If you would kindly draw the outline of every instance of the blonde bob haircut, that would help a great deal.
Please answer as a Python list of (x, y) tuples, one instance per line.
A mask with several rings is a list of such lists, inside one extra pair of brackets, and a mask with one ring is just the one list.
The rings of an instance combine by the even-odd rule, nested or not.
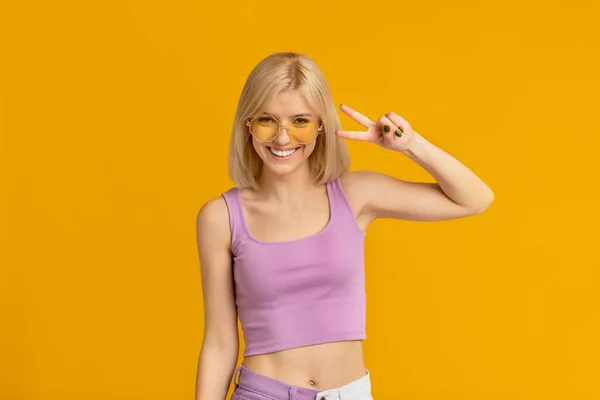
[(336, 135), (336, 131), (340, 129), (340, 123), (336, 108), (327, 82), (322, 72), (315, 62), (307, 56), (292, 52), (282, 52), (269, 55), (257, 64), (248, 76), (239, 99), (231, 136), (228, 161), (229, 175), (237, 187), (256, 189), (263, 162), (254, 149), (250, 133), (246, 124), (250, 118), (261, 113), (269, 102), (273, 100), (282, 91), (295, 90), (302, 93), (309, 104), (316, 112), (323, 125), (323, 129), (316, 139), (315, 147), (308, 160), (315, 184), (324, 184), (335, 179), (348, 170), (350, 162), (348, 151), (344, 140)]

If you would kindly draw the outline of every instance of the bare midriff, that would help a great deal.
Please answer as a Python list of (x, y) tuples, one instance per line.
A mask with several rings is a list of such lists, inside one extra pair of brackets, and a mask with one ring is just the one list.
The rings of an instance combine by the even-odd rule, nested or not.
[(260, 355), (246, 356), (243, 362), (244, 366), (253, 371), (288, 384), (322, 391), (342, 386), (363, 377), (366, 373), (363, 355), (362, 340), (325, 343), (301, 347)]

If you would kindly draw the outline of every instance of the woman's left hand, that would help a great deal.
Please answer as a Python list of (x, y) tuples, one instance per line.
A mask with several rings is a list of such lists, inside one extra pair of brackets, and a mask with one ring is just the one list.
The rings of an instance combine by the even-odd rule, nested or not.
[(370, 142), (377, 144), (387, 149), (399, 151), (404, 151), (408, 149), (416, 134), (408, 122), (397, 114), (389, 112), (382, 116), (375, 122), (344, 104), (339, 107), (343, 112), (360, 124), (367, 128), (367, 131), (353, 131), (339, 130), (336, 132), (337, 136), (348, 139)]

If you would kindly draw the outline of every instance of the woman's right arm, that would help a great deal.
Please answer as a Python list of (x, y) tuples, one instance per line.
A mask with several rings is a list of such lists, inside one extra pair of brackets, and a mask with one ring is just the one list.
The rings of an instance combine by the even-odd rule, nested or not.
[(237, 361), (239, 348), (239, 342), (237, 320), (237, 312), (235, 301), (230, 248), (231, 238), (228, 211), (224, 198), (220, 197), (207, 202), (198, 212), (196, 224), (197, 230), (197, 241), (200, 265), (204, 306), (204, 335), (199, 357), (196, 383), (195, 400), (214, 400), (221, 399), (225, 400)]

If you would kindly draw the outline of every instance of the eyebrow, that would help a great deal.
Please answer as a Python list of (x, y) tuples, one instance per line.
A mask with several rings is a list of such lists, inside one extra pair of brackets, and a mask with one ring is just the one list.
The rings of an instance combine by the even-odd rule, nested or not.
[[(312, 117), (314, 116), (310, 113), (300, 113), (302, 114), (298, 114), (290, 116), (290, 118), (292, 118), (304, 116), (308, 116)], [(266, 112), (262, 113), (265, 114), (271, 115), (277, 117), (278, 117), (277, 115), (272, 113)]]

